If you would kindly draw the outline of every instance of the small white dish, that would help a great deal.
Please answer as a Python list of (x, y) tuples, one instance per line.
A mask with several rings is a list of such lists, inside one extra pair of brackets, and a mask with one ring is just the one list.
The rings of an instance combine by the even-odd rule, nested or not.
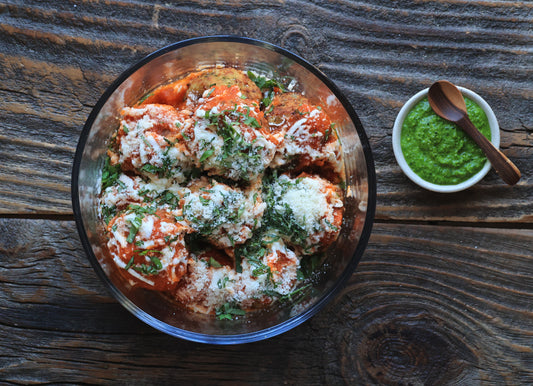
[[(405, 118), (415, 105), (427, 95), (429, 88), (426, 88), (413, 96), (406, 102), (400, 111), (394, 123), (392, 135), (392, 142), (394, 154), (399, 165), (405, 175), (415, 183), (422, 187), (431, 191), (446, 193), (457, 192), (468, 188), (476, 184), (487, 174), (492, 166), (488, 160), (480, 171), (470, 178), (460, 183), (451, 185), (440, 185), (429, 182), (423, 179), (412, 170), (407, 163), (402, 152), (400, 140), (403, 123)], [(491, 142), (497, 148), (499, 148), (500, 142), (500, 137), (499, 126), (494, 112), (485, 100), (477, 94), (472, 91), (462, 87), (458, 87), (464, 96), (470, 99), (483, 109), (487, 117), (491, 132)]]

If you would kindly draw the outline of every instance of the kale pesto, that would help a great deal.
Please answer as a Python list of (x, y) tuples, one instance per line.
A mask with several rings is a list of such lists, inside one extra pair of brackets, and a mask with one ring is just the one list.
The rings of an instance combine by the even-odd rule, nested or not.
[[(406, 162), (415, 173), (428, 182), (440, 185), (453, 185), (465, 181), (481, 170), (487, 160), (481, 148), (455, 124), (445, 120), (434, 113), (427, 99), (425, 97), (410, 111), (403, 123), (401, 134), (401, 146)], [(471, 100), (465, 97), (465, 101), (469, 118), (485, 137), (491, 140), (491, 133), (488, 120), (482, 108)]]

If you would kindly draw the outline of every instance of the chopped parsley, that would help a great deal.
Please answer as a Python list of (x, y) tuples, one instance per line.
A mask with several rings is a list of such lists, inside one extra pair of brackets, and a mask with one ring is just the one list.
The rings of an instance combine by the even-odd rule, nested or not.
[(203, 152), (203, 154), (201, 156), (199, 161), (202, 163), (214, 154), (214, 149), (211, 148)]
[(326, 219), (324, 219), (324, 221), (328, 226), (331, 230), (336, 231), (334, 232), (338, 231), (338, 227), (334, 225), (329, 221)]
[(215, 89), (214, 85), (213, 87), (210, 88), (205, 97), (205, 98), (209, 98), (214, 91)]
[(157, 255), (163, 253), (159, 250), (153, 249), (147, 249), (145, 250), (134, 250), (134, 254), (135, 253), (140, 256), (147, 256), (150, 260), (150, 264), (143, 263), (139, 264), (135, 264), (135, 256), (132, 256), (131, 258), (124, 268), (126, 270), (131, 268), (140, 273), (147, 275), (154, 275), (159, 273), (163, 269), (163, 265)]
[(148, 163), (141, 166), (140, 171), (143, 172), (156, 175), (160, 178), (169, 178), (173, 175), (176, 170), (180, 169), (174, 165), (171, 158), (167, 156), (162, 158), (162, 165), (158, 166)]
[(269, 79), (263, 76), (257, 75), (250, 71), (248, 71), (247, 74), (250, 79), (254, 82), (263, 93), (264, 97), (261, 101), (263, 108), (268, 107), (271, 103), (276, 91), (285, 92), (286, 88), (281, 82), (275, 79)]
[(217, 287), (220, 289), (226, 288), (227, 283), (230, 282), (234, 282), (234, 280), (229, 279), (229, 277), (228, 276), (224, 276), (224, 277), (218, 280), (217, 283)]
[(183, 206), (183, 214), (185, 219), (191, 223), (192, 227), (204, 236), (209, 236), (218, 229), (228, 223), (233, 224), (237, 223), (245, 211), (245, 197), (241, 192), (233, 190), (228, 190), (224, 192), (214, 193), (210, 196), (205, 197), (207, 191), (203, 190), (200, 194), (191, 194), (185, 197), (185, 203)]
[(259, 259), (253, 256), (247, 256), (246, 259), (252, 266), (254, 268), (252, 272), (253, 277), (258, 277), (263, 275), (267, 275), (268, 279), (272, 280), (272, 273), (270, 267), (265, 264)]
[(121, 174), (121, 169), (120, 164), (115, 165), (111, 165), (110, 157), (108, 156), (105, 160), (104, 166), (102, 170), (102, 176), (101, 180), (102, 186), (102, 190), (105, 190), (107, 188), (116, 184)]
[(198, 195), (198, 197), (200, 201), (203, 205), (209, 205), (209, 204), (211, 200), (208, 198), (204, 198), (204, 197), (200, 195), (199, 197)]
[(126, 270), (127, 270), (133, 266), (134, 262), (134, 257), (133, 255), (127, 264), (124, 268)]
[(154, 198), (155, 202), (158, 206), (168, 205), (172, 211), (177, 208), (178, 208), (180, 199), (181, 198), (168, 190), (165, 190), (160, 193)]
[(294, 290), (287, 294), (282, 294), (276, 291), (272, 290), (265, 290), (264, 293), (268, 296), (278, 298), (281, 302), (291, 301), (294, 303), (296, 303), (298, 299), (296, 298), (303, 298), (309, 291), (312, 287), (311, 283), (307, 284)]
[(217, 260), (212, 257), (211, 256), (207, 262), (208, 266), (216, 268), (221, 268), (222, 266)]
[(178, 234), (173, 236), (169, 235), (164, 236), (164, 239), (167, 244), (170, 244), (176, 241), (180, 238), (180, 235)]
[(236, 317), (245, 315), (245, 311), (240, 308), (236, 303), (232, 303), (228, 302), (218, 307), (215, 312), (217, 319), (222, 320), (232, 320)]
[(109, 223), (113, 217), (117, 214), (117, 208), (114, 204), (113, 206), (102, 205), (101, 209), (102, 213), (102, 216), (106, 224), (110, 224)]
[(257, 128), (261, 128), (261, 126), (255, 117), (248, 116), (244, 121), (244, 124)]
[(265, 226), (278, 230), (280, 234), (294, 243), (301, 246), (305, 245), (309, 235), (306, 229), (298, 222), (292, 209), (288, 204), (283, 202), (281, 198), (291, 187), (296, 185), (300, 182), (298, 178), (294, 182), (288, 181), (278, 180), (276, 172), (269, 177), (265, 178), (263, 184), (264, 200), (267, 204), (267, 209), (265, 212), (262, 220)]
[(128, 243), (132, 243), (142, 224), (142, 219), (145, 217), (142, 215), (138, 215), (132, 220), (130, 220), (130, 225), (129, 232), (128, 236), (126, 240)]
[(311, 277), (312, 273), (315, 272), (324, 258), (323, 252), (318, 254), (316, 254), (305, 256), (300, 260), (300, 267), (298, 271), (298, 279), (303, 280)]
[(162, 264), (159, 258), (154, 254), (162, 252), (158, 250), (142, 250), (140, 251), (134, 251), (139, 253), (139, 255), (149, 257), (150, 261), (150, 264), (143, 263), (139, 264), (133, 264), (133, 257), (125, 268), (127, 269), (131, 268), (140, 273), (147, 275), (155, 275), (159, 273), (163, 268)]
[(130, 225), (129, 232), (128, 236), (126, 240), (129, 243), (133, 243), (134, 240), (142, 224), (142, 221), (146, 214), (154, 214), (156, 210), (156, 206), (150, 206), (130, 205), (128, 208), (127, 213), (135, 213), (136, 216), (131, 220), (129, 220)]
[(242, 274), (242, 263), (243, 259), (250, 261), (255, 266), (254, 275), (258, 276), (262, 273), (269, 273), (262, 265), (261, 259), (267, 254), (267, 245), (275, 240), (271, 238), (270, 239), (268, 234), (269, 230), (265, 228), (261, 228), (255, 232), (253, 236), (243, 244), (235, 246), (235, 271)]
[(326, 143), (327, 143), (328, 140), (331, 133), (331, 129), (329, 128), (325, 130), (323, 142)]
[(140, 99), (138, 103), (139, 105), (143, 103), (145, 101), (150, 97), (154, 94), (153, 93), (149, 93), (147, 94)]
[[(261, 128), (261, 125), (255, 116), (250, 116), (250, 109), (247, 105), (245, 113), (238, 111), (237, 104), (233, 108), (227, 109), (220, 112), (206, 111), (204, 118), (209, 121), (209, 125), (215, 129), (217, 135), (224, 141), (220, 153), (216, 155), (215, 161), (222, 167), (229, 170), (234, 169), (239, 173), (238, 177), (247, 180), (250, 172), (256, 173), (262, 165), (262, 156), (263, 146), (257, 144), (257, 138), (251, 141), (247, 140), (243, 135), (241, 125), (242, 124), (255, 128)], [(204, 161), (215, 154), (214, 148), (210, 148), (203, 153), (200, 158), (200, 163)]]

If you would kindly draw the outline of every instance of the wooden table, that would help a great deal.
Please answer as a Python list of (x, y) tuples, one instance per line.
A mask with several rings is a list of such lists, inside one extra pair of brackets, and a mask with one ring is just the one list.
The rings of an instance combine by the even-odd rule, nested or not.
[[(0, 379), (4, 383), (88, 383), (169, 384), (195, 383), (330, 384), (532, 384), (533, 378), (533, 3), (529, 1), (432, 0), (383, 2), (378, 0), (346, 1), (194, 1), (173, 5), (135, 1), (3, 0), (0, 5)], [(377, 211), (373, 233), (362, 261), (343, 292), (317, 316), (293, 330), (266, 341), (229, 347), (198, 344), (169, 337), (141, 323), (118, 304), (101, 284), (84, 254), (75, 227), (70, 202), (70, 175), (74, 152), (83, 124), (100, 95), (117, 75), (143, 56), (169, 43), (206, 34), (234, 34), (266, 40), (297, 52), (323, 70), (349, 98), (367, 131), (375, 159), (378, 184)], [(501, 127), (501, 149), (522, 170), (523, 178), (514, 188), (503, 184), (493, 170), (474, 188), (461, 193), (439, 194), (420, 189), (403, 175), (392, 154), (391, 127), (402, 104), (413, 94), (442, 78), (476, 91), (493, 107)]]

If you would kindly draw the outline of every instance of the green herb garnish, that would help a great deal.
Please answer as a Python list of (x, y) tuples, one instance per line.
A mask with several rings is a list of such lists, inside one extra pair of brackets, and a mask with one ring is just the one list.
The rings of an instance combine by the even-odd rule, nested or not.
[(139, 105), (143, 103), (147, 99), (153, 95), (153, 93), (149, 93), (147, 94), (140, 99), (138, 103)]
[(162, 166), (156, 166), (152, 164), (147, 163), (141, 166), (139, 170), (143, 172), (156, 175), (160, 178), (171, 178), (175, 170), (179, 170), (179, 167), (175, 167), (172, 163), (172, 159), (168, 156), (162, 158)]
[(211, 256), (208, 262), (208, 266), (216, 268), (221, 268), (222, 266), (217, 260), (212, 257)]
[(102, 190), (105, 190), (107, 188), (116, 184), (121, 174), (121, 169), (120, 164), (115, 165), (111, 165), (109, 155), (105, 160), (104, 166), (102, 170), (102, 176), (101, 180), (102, 186)]
[(338, 230), (338, 227), (334, 226), (331, 222), (326, 219), (324, 219), (324, 221), (329, 227), (329, 228), (335, 232)]
[(130, 227), (128, 236), (126, 240), (128, 243), (132, 243), (142, 224), (143, 215), (137, 215), (134, 219), (130, 221)]
[(279, 81), (274, 79), (267, 79), (266, 77), (257, 75), (250, 71), (248, 71), (247, 74), (250, 79), (254, 82), (263, 93), (264, 97), (261, 102), (264, 109), (270, 105), (275, 94), (275, 89), (279, 89), (282, 93), (286, 91), (286, 87)]
[(133, 255), (127, 264), (124, 269), (127, 270), (133, 266), (134, 262), (134, 258)]
[(131, 268), (140, 273), (147, 275), (153, 275), (158, 274), (158, 272), (164, 268), (160, 260), (155, 254), (161, 254), (163, 251), (152, 249), (147, 249), (145, 250), (134, 250), (134, 252), (141, 256), (148, 256), (150, 260), (150, 264), (144, 264), (146, 263), (138, 264), (134, 264), (134, 258), (133, 256), (124, 268), (126, 270)]
[(204, 162), (206, 160), (214, 154), (214, 149), (209, 149), (205, 151), (204, 152), (200, 158), (199, 162)]
[(110, 220), (117, 214), (117, 208), (115, 205), (111, 206), (104, 205), (101, 207), (102, 215), (102, 216), (106, 224), (109, 224)]
[(298, 296), (299, 297), (304, 297), (309, 291), (312, 288), (310, 283), (307, 284), (294, 290), (287, 294), (281, 294), (277, 291), (269, 290), (264, 291), (265, 294), (269, 296), (279, 298), (277, 299), (283, 302), (289, 301), (298, 303), (298, 299), (294, 299)]
[(229, 282), (233, 282), (233, 280), (230, 280), (228, 276), (224, 276), (223, 278), (218, 280), (217, 283), (217, 287), (220, 289), (226, 288), (227, 283)]
[(280, 234), (289, 239), (298, 245), (304, 246), (308, 238), (308, 232), (297, 219), (291, 207), (286, 203), (281, 200), (282, 196), (293, 186), (297, 185), (300, 181), (298, 179), (293, 182), (278, 180), (276, 172), (274, 174), (265, 178), (263, 184), (264, 200), (267, 204), (267, 208), (262, 221), (265, 226), (278, 230)]
[(216, 312), (217, 319), (222, 320), (233, 320), (235, 316), (240, 316), (245, 315), (245, 311), (239, 308), (238, 304), (228, 302), (217, 308), (215, 312)]
[(172, 211), (177, 208), (178, 208), (180, 199), (180, 197), (175, 195), (175, 194), (168, 190), (164, 190), (155, 197), (154, 199), (157, 205), (161, 206), (164, 205), (168, 205)]
[(134, 239), (140, 228), (142, 224), (142, 221), (146, 214), (154, 214), (157, 208), (153, 206), (147, 206), (133, 205), (133, 204), (128, 207), (127, 213), (135, 213), (136, 216), (131, 220), (129, 220), (130, 224), (129, 234), (126, 240), (129, 243), (133, 243)]

